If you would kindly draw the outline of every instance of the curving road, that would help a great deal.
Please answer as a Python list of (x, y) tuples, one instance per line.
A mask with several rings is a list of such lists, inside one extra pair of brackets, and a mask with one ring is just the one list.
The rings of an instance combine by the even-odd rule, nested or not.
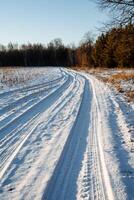
[[(11, 199), (16, 200), (21, 199), (64, 200), (73, 200), (77, 199), (90, 200), (114, 200), (133, 199), (134, 193), (131, 185), (134, 185), (133, 172), (133, 168), (128, 163), (128, 156), (129, 152), (127, 148), (129, 134), (129, 128), (125, 131), (124, 135), (124, 123), (127, 128), (129, 124), (125, 119), (124, 102), (120, 103), (116, 96), (102, 83), (92, 76), (83, 72), (79, 73), (71, 70), (63, 69), (59, 69), (60, 78), (54, 79), (50, 81), (0, 94), (0, 105), (2, 105), (0, 109), (0, 199)], [(122, 146), (125, 142), (126, 146)], [(129, 174), (130, 169), (132, 174)], [(125, 169), (128, 173), (125, 173)]]

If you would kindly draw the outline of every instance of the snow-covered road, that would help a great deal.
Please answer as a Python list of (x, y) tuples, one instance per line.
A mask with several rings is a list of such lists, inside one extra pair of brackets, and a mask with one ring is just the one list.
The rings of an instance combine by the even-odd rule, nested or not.
[[(0, 93), (0, 200), (17, 200), (21, 199), (30, 200), (36, 199), (49, 200), (76, 200), (74, 199), (93, 200), (130, 200), (134, 199), (134, 147), (133, 143), (134, 133), (134, 109), (124, 101), (118, 97), (105, 85), (89, 74), (60, 68), (57, 68), (52, 77), (45, 82), (38, 83), (22, 88), (15, 89), (11, 91)], [(55, 73), (58, 74), (56, 79)]]

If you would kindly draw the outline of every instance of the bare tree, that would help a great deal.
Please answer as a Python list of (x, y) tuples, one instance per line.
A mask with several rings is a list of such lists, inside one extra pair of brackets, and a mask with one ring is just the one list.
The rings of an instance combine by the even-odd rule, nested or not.
[(96, 0), (99, 5), (101, 9), (108, 9), (109, 11), (112, 15), (112, 20), (110, 24), (115, 25), (120, 25), (122, 26), (128, 24), (134, 24), (134, 0)]

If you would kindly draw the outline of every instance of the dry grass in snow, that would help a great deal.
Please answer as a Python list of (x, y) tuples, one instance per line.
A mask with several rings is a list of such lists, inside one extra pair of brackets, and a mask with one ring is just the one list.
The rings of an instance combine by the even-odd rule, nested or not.
[(91, 69), (87, 71), (94, 75), (98, 78), (100, 79), (107, 84), (108, 84), (113, 87), (116, 88), (117, 92), (122, 93), (126, 98), (127, 96), (127, 100), (133, 102), (134, 104), (134, 69), (106, 69), (99, 68), (95, 69)]
[[(46, 82), (50, 79), (57, 78), (59, 77), (59, 73), (56, 72), (60, 69), (58, 69), (54, 67), (17, 67), (1, 67), (0, 70), (0, 92), (2, 92), (6, 90), (9, 90), (22, 87), (29, 85), (37, 84), (42, 82)], [(55, 74), (55, 76), (52, 75)]]

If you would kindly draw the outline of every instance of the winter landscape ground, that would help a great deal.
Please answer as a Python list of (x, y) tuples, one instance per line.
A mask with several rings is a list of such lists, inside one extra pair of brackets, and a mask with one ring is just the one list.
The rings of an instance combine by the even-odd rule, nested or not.
[[(98, 71), (76, 71), (64, 68), (24, 68), (0, 69), (0, 199), (3, 200), (37, 200), (73, 200), (77, 199), (82, 200), (134, 200), (134, 106), (133, 99), (134, 81), (133, 77), (115, 81), (110, 81), (115, 74), (123, 73), (120, 70)], [(126, 74), (134, 74), (134, 70), (122, 70)], [(118, 90), (120, 83), (121, 91)], [(118, 81), (118, 87), (115, 86)], [(129, 88), (129, 95), (127, 94)]]

